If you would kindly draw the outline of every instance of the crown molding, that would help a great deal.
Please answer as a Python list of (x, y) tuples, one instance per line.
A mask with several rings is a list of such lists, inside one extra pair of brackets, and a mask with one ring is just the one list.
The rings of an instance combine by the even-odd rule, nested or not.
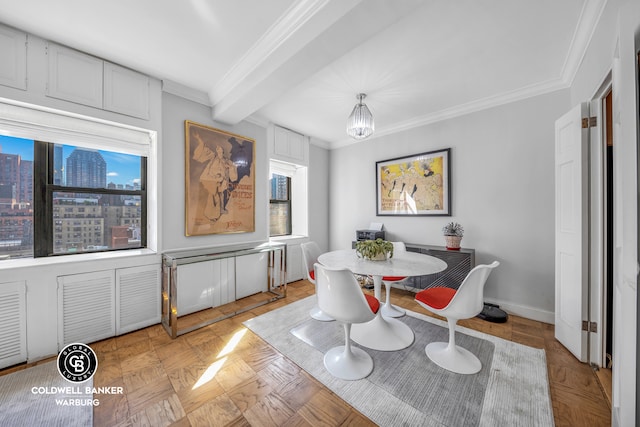
[[(585, 56), (598, 23), (606, 6), (607, 0), (585, 0), (570, 46), (568, 53), (562, 68), (561, 77), (482, 99), (414, 118), (406, 120), (378, 130), (366, 141), (453, 118), (536, 96), (570, 87)], [(330, 149), (342, 148), (362, 141), (356, 141), (352, 139), (344, 139), (330, 144)]]
[(254, 114), (252, 115), (247, 117), (243, 120), (245, 121), (264, 128), (268, 128), (270, 124), (270, 121), (264, 117)]
[(331, 144), (326, 141), (318, 139), (313, 137), (309, 137), (309, 140), (310, 144), (327, 150), (331, 150), (332, 149)]
[(569, 87), (573, 82), (586, 53), (598, 23), (606, 6), (607, 0), (587, 0), (584, 4), (569, 49), (565, 62), (562, 69), (562, 79)]
[(561, 79), (548, 80), (548, 81), (524, 87), (519, 89), (488, 97), (442, 110), (396, 123), (378, 130), (370, 137), (365, 140), (358, 141), (351, 139), (346, 139), (330, 144), (330, 149), (335, 149), (345, 147), (356, 143), (363, 142), (423, 126), (469, 114), (548, 93), (567, 88), (569, 86)]
[(206, 106), (211, 107), (211, 103), (207, 93), (198, 90), (176, 82), (169, 80), (162, 80), (162, 91), (168, 93), (175, 95)]

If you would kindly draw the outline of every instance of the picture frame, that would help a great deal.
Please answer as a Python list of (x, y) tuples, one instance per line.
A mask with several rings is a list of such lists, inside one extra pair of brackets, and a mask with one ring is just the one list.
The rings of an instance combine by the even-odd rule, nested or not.
[(385, 160), (376, 162), (376, 216), (451, 216), (450, 148), (438, 150)]
[(185, 125), (185, 236), (255, 232), (255, 140), (236, 134), (186, 120)]

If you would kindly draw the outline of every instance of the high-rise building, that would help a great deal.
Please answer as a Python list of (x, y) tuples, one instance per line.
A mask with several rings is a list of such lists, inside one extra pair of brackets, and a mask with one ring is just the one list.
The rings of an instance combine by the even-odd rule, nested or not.
[(63, 155), (63, 146), (60, 144), (54, 144), (54, 168), (53, 185), (63, 185), (64, 183)]
[(21, 169), (20, 164), (21, 159), (20, 155), (0, 153), (0, 184), (11, 187), (14, 192), (14, 197), (16, 202), (20, 202), (20, 193), (21, 195), (20, 187), (21, 183), (20, 176)]
[(31, 204), (33, 201), (33, 161), (23, 160), (21, 159), (19, 164), (20, 166), (20, 174), (18, 190), (19, 190), (18, 197), (18, 201), (21, 203), (27, 203)]
[(106, 181), (107, 167), (106, 162), (100, 153), (96, 150), (82, 149), (76, 148), (69, 156), (66, 161), (66, 186), (94, 188), (106, 188)]

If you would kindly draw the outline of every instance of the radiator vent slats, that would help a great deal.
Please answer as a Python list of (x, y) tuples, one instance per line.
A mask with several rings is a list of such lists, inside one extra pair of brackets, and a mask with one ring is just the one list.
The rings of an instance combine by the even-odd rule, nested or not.
[(117, 308), (117, 335), (161, 322), (161, 270), (159, 265), (143, 266), (116, 270), (116, 290), (118, 303)]
[(59, 351), (67, 344), (75, 342), (90, 343), (115, 335), (115, 300), (114, 271), (108, 271), (98, 272), (64, 276), (58, 277), (59, 331)]
[(0, 283), (0, 325), (3, 325), (0, 329), (0, 368), (2, 368), (26, 361), (27, 360), (26, 343), (26, 286), (25, 282)]

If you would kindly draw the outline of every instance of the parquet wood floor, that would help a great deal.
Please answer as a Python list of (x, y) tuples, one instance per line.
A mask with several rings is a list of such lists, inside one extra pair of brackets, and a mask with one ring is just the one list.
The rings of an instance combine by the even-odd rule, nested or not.
[[(286, 298), (178, 337), (173, 341), (159, 324), (121, 336), (90, 344), (98, 355), (99, 367), (94, 378), (94, 386), (124, 387), (124, 394), (96, 395), (101, 403), (94, 410), (94, 426), (105, 426), (369, 426), (373, 423), (242, 325), (247, 319), (308, 296), (314, 292), (313, 285), (303, 280), (288, 285)], [(503, 324), (490, 323), (476, 318), (460, 322), (464, 326), (516, 342), (546, 350), (551, 396), (556, 426), (611, 426), (610, 407), (593, 370), (588, 365), (578, 362), (554, 337), (554, 326), (510, 315), (508, 322)], [(417, 312), (426, 313), (413, 299), (414, 293), (393, 289), (392, 303)], [(0, 375), (33, 366), (24, 364), (0, 371)]]

